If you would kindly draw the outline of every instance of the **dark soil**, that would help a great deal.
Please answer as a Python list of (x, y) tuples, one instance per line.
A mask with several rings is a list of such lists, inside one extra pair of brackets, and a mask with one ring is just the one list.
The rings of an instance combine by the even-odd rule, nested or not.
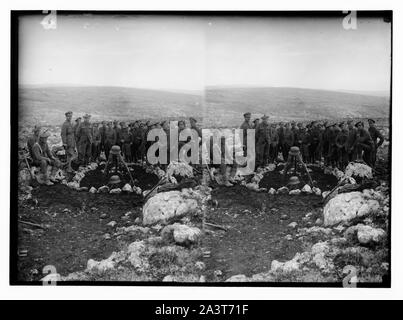
[[(265, 188), (269, 189), (272, 188), (277, 189), (283, 186), (287, 185), (290, 177), (295, 175), (294, 172), (294, 168), (288, 170), (288, 174), (284, 176), (280, 172), (285, 166), (277, 166), (275, 170), (265, 174), (259, 185), (260, 188)], [(313, 171), (309, 173), (313, 182), (314, 186), (319, 188), (323, 191), (330, 190), (334, 188), (338, 183), (338, 179), (334, 175), (328, 174), (324, 174), (322, 169), (318, 167), (314, 166), (308, 166), (308, 168)], [(309, 178), (305, 170), (301, 168), (298, 168), (297, 175), (301, 181), (300, 185), (297, 185), (296, 188), (302, 188), (305, 184), (309, 184)]]
[[(18, 257), (18, 280), (29, 281), (36, 281), (43, 277), (42, 270), (45, 265), (54, 265), (58, 273), (65, 275), (71, 272), (85, 269), (88, 259), (98, 260), (107, 258), (112, 252), (120, 249), (120, 243), (114, 236), (107, 240), (102, 237), (107, 233), (113, 234), (114, 228), (108, 227), (107, 223), (113, 220), (117, 222), (117, 227), (132, 225), (137, 217), (141, 216), (141, 210), (143, 202), (142, 196), (133, 193), (127, 194), (92, 194), (88, 192), (79, 192), (60, 184), (56, 184), (52, 186), (38, 186), (32, 191), (33, 198), (37, 200), (37, 205), (32, 200), (19, 207), (18, 215), (21, 220), (50, 226), (45, 230), (19, 223), (18, 250), (28, 250), (27, 257)], [(133, 174), (138, 180), (138, 186), (145, 188), (151, 188), (159, 179), (154, 175), (146, 173), (143, 169), (136, 167)], [(103, 173), (98, 169), (86, 175), (87, 186), (98, 186), (105, 185), (104, 181), (97, 181)], [(131, 214), (124, 216), (129, 210)]]
[[(218, 208), (210, 212), (207, 221), (227, 227), (229, 231), (216, 231), (204, 239), (203, 246), (211, 252), (211, 258), (204, 258), (208, 271), (207, 277), (213, 278), (213, 270), (222, 270), (224, 279), (239, 274), (251, 275), (270, 270), (271, 261), (275, 259), (281, 261), (292, 259), (296, 253), (302, 251), (301, 243), (299, 239), (285, 240), (287, 234), (293, 235), (297, 232), (286, 225), (292, 222), (297, 222), (299, 226), (312, 226), (311, 222), (306, 222), (301, 219), (309, 212), (313, 212), (313, 221), (320, 215), (322, 204), (321, 196), (309, 195), (292, 196), (286, 195), (273, 195), (251, 191), (239, 186), (229, 188), (221, 187), (213, 191), (213, 199), (218, 200)], [(284, 213), (289, 217), (284, 220), (279, 219)]]
[[(96, 188), (103, 186), (108, 184), (109, 180), (112, 175), (117, 175), (120, 177), (121, 183), (116, 186), (121, 188), (127, 183), (132, 184), (130, 177), (126, 169), (122, 168), (116, 173), (113, 171), (106, 175), (102, 173), (103, 168), (104, 170), (104, 165), (97, 167), (97, 169), (87, 173), (85, 177), (81, 180), (80, 187), (86, 187), (91, 188), (92, 186)], [(147, 190), (152, 188), (160, 180), (156, 175), (148, 173), (140, 166), (133, 165), (129, 167), (130, 173), (134, 181), (135, 185), (139, 187), (143, 190)]]

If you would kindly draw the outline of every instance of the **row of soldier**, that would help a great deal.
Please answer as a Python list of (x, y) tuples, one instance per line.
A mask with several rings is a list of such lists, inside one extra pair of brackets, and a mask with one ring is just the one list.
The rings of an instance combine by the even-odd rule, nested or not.
[(284, 160), (287, 160), (289, 151), (291, 147), (296, 146), (300, 149), (303, 161), (307, 163), (319, 163), (323, 157), (325, 166), (337, 167), (343, 170), (349, 161), (363, 161), (373, 167), (376, 161), (377, 150), (384, 143), (384, 137), (376, 127), (373, 119), (368, 120), (369, 129), (366, 130), (362, 121), (355, 123), (351, 120), (339, 123), (330, 123), (326, 121), (323, 123), (313, 121), (306, 125), (300, 122), (278, 123), (269, 123), (269, 117), (265, 115), (260, 119), (251, 120), (251, 113), (244, 113), (244, 121), (240, 128), (244, 130), (244, 141), (246, 141), (246, 129), (255, 129), (256, 163), (257, 166), (264, 166), (268, 163), (277, 161), (279, 153), (281, 152)]

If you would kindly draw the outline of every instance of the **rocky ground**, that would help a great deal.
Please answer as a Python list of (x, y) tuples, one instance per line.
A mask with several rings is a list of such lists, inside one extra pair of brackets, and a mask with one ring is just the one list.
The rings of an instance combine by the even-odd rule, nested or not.
[[(322, 282), (350, 286), (355, 284), (389, 286), (390, 237), (389, 218), (390, 210), (389, 169), (387, 160), (388, 144), (380, 152), (380, 160), (374, 172), (361, 164), (353, 164), (343, 172), (316, 165), (307, 166), (316, 187), (307, 186), (308, 179), (305, 173), (300, 175), (301, 184), (295, 188), (286, 188), (281, 172), (283, 164), (269, 166), (248, 177), (235, 177), (234, 187), (223, 187), (185, 166), (173, 165), (165, 171), (138, 164), (129, 166), (135, 183), (133, 188), (129, 174), (121, 172), (122, 183), (113, 187), (105, 187), (110, 177), (102, 175), (103, 163), (81, 168), (77, 174), (69, 176), (62, 172), (58, 173), (59, 182), (52, 186), (40, 186), (31, 180), (28, 170), (20, 170), (19, 180), (17, 281), (38, 281), (44, 278), (43, 268), (49, 265), (54, 266), (57, 274), (50, 277), (59, 281), (128, 281), (203, 282), (296, 282), (315, 283)], [(148, 199), (143, 198), (162, 176), (170, 186), (181, 180), (181, 176), (195, 180), (197, 186), (171, 189), (153, 193)], [(338, 183), (337, 191), (327, 196)]]

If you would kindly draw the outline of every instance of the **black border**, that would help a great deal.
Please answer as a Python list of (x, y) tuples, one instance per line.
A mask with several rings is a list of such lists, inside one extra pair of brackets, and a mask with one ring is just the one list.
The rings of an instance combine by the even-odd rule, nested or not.
[[(17, 262), (18, 232), (18, 162), (14, 160), (18, 158), (18, 123), (19, 115), (18, 104), (19, 86), (18, 72), (19, 50), (18, 23), (19, 17), (33, 15), (43, 15), (42, 10), (10, 10), (10, 36), (11, 40), (10, 55), (10, 132), (11, 139), (10, 164), (10, 260), (9, 265), (10, 269), (9, 280), (10, 285), (38, 286), (43, 284), (39, 281), (24, 281), (18, 280)], [(203, 17), (207, 16), (216, 17), (226, 17), (245, 18), (249, 17), (266, 18), (270, 17), (285, 18), (310, 18), (314, 19), (329, 18), (343, 18), (343, 10), (335, 11), (169, 11), (134, 11), (72, 10), (57, 10), (57, 14), (65, 15), (90, 14), (94, 16), (101, 15), (113, 15), (178, 16)], [(256, 282), (234, 283), (229, 282), (211, 283), (182, 283), (156, 282), (100, 281), (94, 282), (86, 281), (70, 281), (66, 282), (58, 282), (57, 286), (155, 286), (214, 287), (327, 287), (338, 288), (342, 287), (342, 283), (319, 283), (297, 282)], [(374, 18), (383, 18), (385, 22), (391, 22), (391, 51), (389, 125), (390, 130), (389, 163), (392, 171), (392, 90), (393, 68), (393, 10), (374, 10), (372, 11), (357, 11), (357, 17)], [(391, 260), (391, 224), (392, 218), (390, 213), (389, 234), (389, 274), (383, 283), (358, 283), (356, 288), (391, 288)], [(390, 189), (392, 185), (392, 173), (389, 177)], [(390, 193), (390, 202), (393, 197)]]

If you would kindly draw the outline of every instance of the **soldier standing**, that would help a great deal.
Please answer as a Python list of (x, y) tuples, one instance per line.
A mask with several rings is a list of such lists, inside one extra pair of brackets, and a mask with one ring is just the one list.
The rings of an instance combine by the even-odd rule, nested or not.
[(256, 164), (257, 167), (261, 166), (265, 166), (267, 164), (271, 139), (270, 138), (270, 126), (268, 122), (268, 116), (264, 115), (263, 114), (262, 121), (257, 128), (257, 132), (256, 134), (257, 138), (256, 153), (257, 157)]
[(100, 129), (98, 126), (98, 123), (94, 123), (93, 126), (92, 136), (93, 136), (92, 146), (91, 147), (92, 161), (98, 161), (101, 151), (101, 145), (102, 137)]
[(71, 162), (72, 160), (76, 155), (76, 148), (75, 133), (73, 125), (71, 121), (73, 113), (69, 111), (65, 113), (66, 119), (62, 126), (61, 131), (61, 136), (63, 145), (66, 155), (68, 165), (67, 172), (72, 172), (73, 170), (71, 166)]
[(128, 129), (128, 128), (127, 124), (123, 122), (121, 127), (120, 140), (122, 147), (123, 154), (126, 162), (132, 162), (132, 155), (131, 150), (132, 136)]
[(78, 145), (78, 154), (79, 160), (81, 165), (87, 165), (89, 162), (91, 157), (92, 137), (92, 128), (91, 124), (89, 120), (91, 116), (87, 114), (83, 116), (84, 120), (77, 129)]
[(350, 121), (347, 121), (348, 127), (347, 147), (348, 159), (349, 162), (354, 161), (355, 161), (357, 156), (356, 151), (356, 146), (355, 148), (357, 136), (357, 130), (355, 126), (354, 125), (352, 120), (348, 120)]
[(278, 140), (277, 155), (278, 157), (278, 153), (281, 152), (283, 156), (283, 157), (285, 161), (284, 154), (284, 132), (285, 130), (284, 125), (281, 121), (277, 129)]
[(253, 126), (251, 122), (250, 123), (251, 118), (251, 114), (252, 113), (248, 112), (243, 115), (244, 117), (244, 122), (241, 124), (240, 129), (242, 129), (242, 135), (240, 138), (242, 139), (243, 149), (243, 153), (245, 157), (247, 154), (247, 130), (249, 129), (253, 129)]
[(278, 154), (278, 148), (279, 138), (277, 129), (275, 124), (274, 123), (271, 125), (270, 132), (270, 147), (269, 154), (270, 162), (273, 162), (277, 160)]
[(290, 149), (294, 144), (294, 132), (292, 131), (290, 123), (287, 123), (285, 127), (284, 134), (284, 142), (283, 147), (284, 145), (283, 156), (285, 162), (288, 158), (288, 154)]
[(105, 137), (107, 126), (106, 121), (102, 121), (102, 124), (100, 128), (99, 129), (101, 137), (100, 150), (100, 152), (105, 152), (105, 143), (106, 135)]
[(372, 153), (374, 148), (374, 144), (367, 130), (365, 130), (364, 125), (362, 121), (360, 121), (356, 123), (357, 130), (356, 147), (357, 156), (359, 161), (365, 160), (364, 161), (366, 164), (371, 165)]
[(105, 153), (106, 159), (109, 159), (110, 149), (111, 151), (112, 146), (116, 145), (117, 140), (116, 133), (115, 129), (113, 128), (113, 124), (112, 122), (108, 122), (107, 127), (105, 131), (105, 144), (104, 149), (105, 147)]
[[(373, 141), (374, 145), (374, 151), (373, 149), (372, 155), (371, 166), (375, 166), (376, 161), (377, 157), (377, 152), (378, 148), (382, 145), (384, 141), (384, 137), (383, 136), (380, 132), (375, 126), (375, 121), (372, 119), (368, 119), (369, 127), (368, 131)], [(379, 142), (378, 140), (379, 138)]]
[(74, 128), (73, 126), (74, 131), (76, 146), (78, 146), (78, 129), (81, 123), (82, 118), (80, 117), (78, 117), (75, 121)]
[(320, 142), (320, 137), (321, 133), (319, 128), (317, 125), (316, 121), (313, 121), (311, 124), (310, 136), (311, 140), (309, 150), (309, 155), (311, 163), (315, 163), (316, 161), (320, 160), (318, 153), (318, 149)]
[(344, 170), (348, 162), (348, 138), (349, 132), (345, 123), (343, 121), (340, 125), (341, 130), (338, 133), (336, 137), (336, 143), (338, 155), (337, 160), (338, 168), (342, 170)]

